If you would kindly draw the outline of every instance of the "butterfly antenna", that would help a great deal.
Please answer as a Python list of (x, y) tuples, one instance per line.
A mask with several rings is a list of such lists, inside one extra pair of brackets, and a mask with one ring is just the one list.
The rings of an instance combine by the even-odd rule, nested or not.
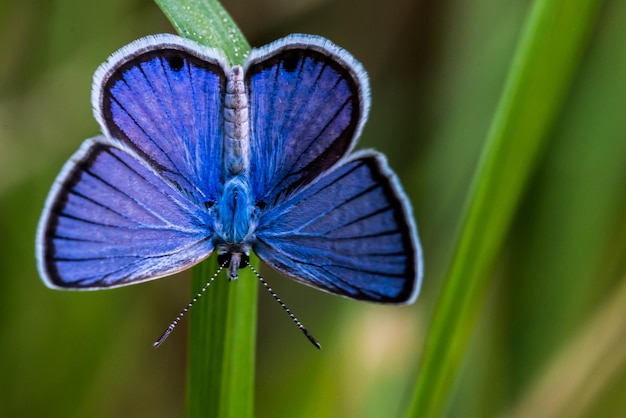
[(266, 289), (271, 295), (291, 318), (296, 325), (316, 348), (321, 349), (321, 345), (307, 330), (304, 326), (278, 296), (252, 265), (248, 263), (248, 265), (253, 272)]
[(218, 275), (225, 267), (228, 262), (229, 261), (225, 261), (208, 281), (202, 288), (188, 304), (178, 315), (170, 324), (163, 334), (153, 343), (153, 347), (156, 348), (162, 344), (168, 337), (183, 317), (191, 308), (203, 294), (212, 283)]

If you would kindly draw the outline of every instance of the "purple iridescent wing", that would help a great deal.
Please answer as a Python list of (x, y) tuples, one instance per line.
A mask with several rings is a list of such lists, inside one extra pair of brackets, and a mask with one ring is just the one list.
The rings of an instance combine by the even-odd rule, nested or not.
[(351, 150), (367, 116), (369, 105), (369, 89), (366, 75), (360, 64), (346, 52), (323, 38), (304, 35), (291, 35), (264, 47), (253, 51), (245, 66), (246, 82), (250, 96), (250, 178), (253, 195), (257, 202), (272, 205), (285, 198), (300, 187), (309, 183), (325, 170), (329, 169)]
[(121, 149), (119, 144), (102, 136), (85, 142), (77, 152), (66, 164), (55, 182), (47, 201), (39, 226), (37, 240), (37, 255), (40, 274), (48, 286), (56, 288), (89, 289), (113, 287), (145, 281), (172, 274), (199, 262), (210, 255), (213, 249), (211, 237), (213, 223), (210, 215), (169, 185), (162, 177), (130, 150)]
[(252, 190), (259, 212), (256, 240), (252, 246), (256, 254), (270, 266), (300, 282), (328, 292), (356, 299), (385, 303), (411, 303), (420, 289), (422, 271), (421, 250), (409, 203), (382, 155), (374, 152), (362, 152), (348, 157), (367, 117), (369, 106), (369, 88), (367, 76), (361, 66), (350, 54), (322, 38), (303, 35), (293, 35), (254, 52), (246, 66), (246, 79), (250, 93), (251, 121), (250, 165)]
[(227, 67), (226, 60), (221, 53), (176, 36), (164, 34), (141, 39), (130, 44), (114, 54), (95, 73), (92, 100), (95, 117), (99, 122), (105, 135), (119, 140), (131, 148), (154, 168), (168, 182), (198, 204), (215, 202), (221, 187), (220, 179), (222, 167), (222, 105)]
[(419, 291), (422, 273), (422, 261), (421, 250), (409, 203), (382, 155), (369, 151), (355, 154), (326, 173), (288, 200), (266, 211), (260, 219), (256, 242), (253, 246), (255, 253), (270, 266), (302, 283), (329, 292), (356, 299), (384, 303), (411, 303)]
[(91, 289), (119, 286), (153, 279), (174, 273), (190, 266), (209, 256), (214, 246), (212, 239), (214, 220), (210, 209), (219, 195), (222, 153), (222, 101), (227, 65), (223, 55), (173, 35), (158, 35), (138, 40), (116, 52), (95, 72), (92, 99), (94, 114), (106, 136), (86, 141), (61, 171), (48, 197), (39, 225), (36, 245), (39, 270), (47, 285), (58, 288)]

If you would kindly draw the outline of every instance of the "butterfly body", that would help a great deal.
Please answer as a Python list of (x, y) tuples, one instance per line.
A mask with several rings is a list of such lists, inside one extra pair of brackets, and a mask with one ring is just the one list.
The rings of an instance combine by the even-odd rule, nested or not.
[[(249, 255), (250, 245), (254, 238), (255, 221), (257, 209), (254, 205), (249, 178), (249, 123), (248, 100), (243, 78), (243, 69), (239, 66), (234, 66), (228, 74), (224, 104), (224, 185), (217, 202), (215, 217), (215, 234), (213, 238), (219, 254), (231, 256), (228, 276), (232, 279), (236, 279), (241, 257)], [(232, 258), (232, 253), (237, 256)]]
[(38, 228), (36, 248), (39, 270), (44, 282), (52, 288), (84, 290), (116, 287), (163, 277), (192, 266), (217, 251), (221, 261), (228, 263), (230, 279), (237, 279), (237, 270), (245, 265), (251, 250), (274, 269), (304, 284), (341, 296), (383, 303), (411, 303), (421, 286), (422, 256), (410, 204), (384, 156), (371, 150), (350, 153), (363, 127), (369, 108), (369, 85), (364, 69), (349, 53), (320, 37), (295, 34), (251, 52), (242, 66), (231, 66), (220, 52), (172, 35), (158, 35), (137, 40), (111, 56), (95, 73), (92, 100), (94, 114), (104, 134), (86, 141), (61, 171), (49, 195)]

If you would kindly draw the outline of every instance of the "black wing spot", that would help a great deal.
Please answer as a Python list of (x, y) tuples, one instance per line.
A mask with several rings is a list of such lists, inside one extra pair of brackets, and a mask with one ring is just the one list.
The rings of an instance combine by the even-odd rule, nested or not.
[(176, 72), (180, 71), (183, 68), (184, 64), (184, 60), (181, 56), (177, 55), (173, 55), (169, 57), (167, 57), (167, 61), (171, 69)]
[(302, 52), (298, 50), (293, 50), (291, 51), (287, 51), (283, 53), (282, 60), (282, 68), (286, 71), (290, 73), (294, 72), (298, 66), (298, 65), (302, 58)]

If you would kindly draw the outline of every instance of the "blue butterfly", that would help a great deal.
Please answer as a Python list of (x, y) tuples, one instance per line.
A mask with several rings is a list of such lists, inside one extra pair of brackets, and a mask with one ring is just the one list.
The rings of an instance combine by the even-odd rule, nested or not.
[(363, 68), (349, 53), (319, 36), (292, 35), (250, 52), (243, 66), (231, 66), (221, 52), (173, 35), (163, 34), (139, 39), (116, 52), (95, 72), (91, 102), (103, 135), (86, 140), (61, 170), (50, 191), (37, 229), (36, 248), (39, 273), (47, 286), (59, 289), (89, 290), (118, 287), (167, 276), (199, 263), (217, 250), (220, 261), (227, 266), (231, 279), (237, 278), (238, 268), (246, 266), (251, 249), (268, 265), (299, 282), (330, 293), (361, 300), (396, 304), (411, 303), (419, 292), (422, 274), (422, 254), (409, 202), (383, 155), (372, 151), (351, 152), (367, 118), (370, 103), (368, 78)]

